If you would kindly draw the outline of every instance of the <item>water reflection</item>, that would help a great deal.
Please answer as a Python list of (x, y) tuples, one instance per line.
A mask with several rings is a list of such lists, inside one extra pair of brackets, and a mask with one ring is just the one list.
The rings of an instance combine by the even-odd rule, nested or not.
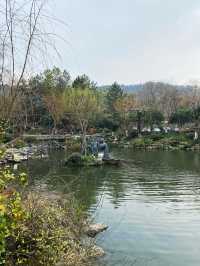
[(103, 193), (107, 196), (115, 207), (119, 207), (121, 202), (133, 199), (140, 199), (141, 195), (145, 196), (147, 201), (171, 201), (173, 202), (190, 200), (198, 201), (200, 188), (200, 156), (198, 153), (182, 152), (135, 152), (129, 150), (117, 151), (113, 155), (124, 159), (126, 162), (122, 167), (112, 168), (114, 167), (84, 168), (68, 168), (64, 166), (63, 160), (66, 155), (60, 152), (51, 154), (49, 160), (39, 160), (29, 161), (28, 164), (23, 166), (28, 171), (31, 178), (31, 185), (35, 186), (43, 182), (47, 184), (50, 190), (60, 191), (66, 193), (73, 192), (78, 199), (85, 204), (87, 208), (96, 203), (97, 198)]
[(127, 162), (122, 167), (116, 168), (111, 167), (89, 168), (68, 168), (64, 166), (63, 161), (66, 155), (60, 152), (51, 154), (49, 160), (37, 160), (28, 162), (28, 164), (22, 166), (28, 170), (31, 180), (31, 186), (36, 187), (41, 183), (45, 183), (50, 191), (60, 191), (66, 193), (74, 193), (75, 197), (84, 205), (86, 209), (91, 211), (95, 210), (97, 206), (101, 206), (96, 214), (97, 221), (102, 221), (109, 225), (111, 229), (99, 237), (98, 242), (107, 250), (107, 255), (100, 263), (104, 265), (120, 266), (124, 265), (177, 266), (195, 266), (200, 265), (200, 248), (199, 244), (200, 238), (200, 224), (199, 226), (200, 215), (200, 154), (189, 152), (165, 152), (161, 151), (149, 152), (125, 150), (115, 150), (112, 155), (122, 158)]

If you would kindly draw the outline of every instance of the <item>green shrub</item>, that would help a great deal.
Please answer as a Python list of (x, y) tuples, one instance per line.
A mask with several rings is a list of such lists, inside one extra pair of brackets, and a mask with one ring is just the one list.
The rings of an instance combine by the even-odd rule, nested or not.
[(82, 157), (82, 161), (84, 165), (86, 165), (94, 162), (95, 160), (95, 156), (93, 155), (85, 155), (83, 156)]
[(23, 207), (28, 215), (25, 221), (15, 230), (10, 238), (7, 238), (7, 246), (5, 260), (8, 266), (14, 265), (33, 266), (53, 266), (62, 263), (62, 265), (71, 266), (80, 266), (85, 264), (90, 255), (90, 246), (83, 246), (81, 239), (85, 226), (85, 217), (82, 211), (71, 199), (67, 199), (64, 201), (58, 198), (57, 200), (50, 200), (49, 197), (38, 195), (40, 194), (30, 193), (23, 202)]
[(7, 167), (6, 169), (0, 171), (0, 265), (11, 266), (53, 266), (57, 265), (76, 266), (88, 265), (89, 259), (94, 255), (93, 250), (91, 245), (87, 245), (81, 241), (86, 225), (86, 216), (82, 209), (74, 200), (72, 196), (70, 196), (64, 200), (63, 197), (57, 197), (50, 198), (48, 194), (24, 193), (22, 188), (27, 184), (27, 175), (23, 173), (16, 177)]
[[(14, 176), (12, 172), (7, 168), (0, 170), (0, 265), (7, 265), (7, 261), (6, 259), (8, 252), (8, 248), (13, 242), (13, 235), (21, 228), (21, 224), (25, 221), (26, 217), (26, 213), (22, 206), (21, 193), (17, 189), (18, 186), (25, 185), (27, 180), (26, 176), (27, 175), (23, 173), (18, 176)], [(15, 265), (14, 263), (9, 265)], [(16, 240), (17, 242), (17, 237)], [(8, 242), (9, 239), (9, 244)]]

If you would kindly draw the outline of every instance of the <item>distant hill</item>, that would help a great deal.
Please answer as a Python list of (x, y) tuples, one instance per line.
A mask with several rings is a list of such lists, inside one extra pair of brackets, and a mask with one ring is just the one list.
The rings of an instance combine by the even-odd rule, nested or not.
[(143, 88), (143, 84), (137, 84), (133, 85), (121, 85), (121, 86), (125, 92), (131, 93), (132, 92), (136, 92), (142, 89)]
[[(120, 85), (125, 92), (129, 92), (129, 93), (138, 91), (142, 89), (143, 88), (143, 84), (137, 84), (133, 85), (135, 84), (127, 85), (122, 84)], [(102, 85), (104, 86), (100, 86), (97, 88), (104, 90), (110, 89), (108, 88), (112, 85)]]
[[(125, 92), (130, 93), (137, 92), (141, 90), (142, 90), (146, 83), (142, 84), (132, 84), (128, 85), (122, 84), (120, 85), (123, 89)], [(187, 85), (174, 85), (161, 82), (152, 82), (150, 82), (155, 84), (153, 85), (160, 86), (164, 86), (162, 85), (167, 86), (165, 85), (170, 86), (176, 88), (177, 90), (186, 91), (190, 90), (194, 87)], [(107, 90), (111, 85), (105, 85), (103, 86), (99, 86), (99, 89)]]

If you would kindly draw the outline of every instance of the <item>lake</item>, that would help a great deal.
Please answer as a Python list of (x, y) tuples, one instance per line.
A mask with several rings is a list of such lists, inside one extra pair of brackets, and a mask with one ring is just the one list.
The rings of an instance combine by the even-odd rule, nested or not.
[(46, 185), (49, 191), (54, 191), (66, 193), (73, 192), (75, 196), (91, 214), (97, 222), (108, 224), (109, 229), (97, 237), (97, 244), (106, 250), (106, 256), (97, 263), (101, 266), (130, 266), (200, 266), (200, 154), (193, 152), (135, 151), (123, 149), (125, 150), (113, 150), (113, 157), (122, 158), (128, 161), (121, 167), (109, 167), (111, 166), (92, 168), (66, 168), (63, 163), (65, 156), (64, 152), (53, 152), (48, 159), (30, 161), (21, 168), (26, 168), (31, 178), (31, 186)]

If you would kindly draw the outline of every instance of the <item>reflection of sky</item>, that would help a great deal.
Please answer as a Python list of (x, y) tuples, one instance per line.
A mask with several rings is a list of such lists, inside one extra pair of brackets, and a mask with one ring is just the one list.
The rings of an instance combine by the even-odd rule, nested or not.
[(68, 41), (68, 44), (59, 41), (58, 47), (62, 56), (62, 63), (59, 64), (68, 69), (74, 75), (81, 73), (85, 73), (100, 84), (110, 83), (117, 79), (120, 83), (132, 83), (150, 80), (158, 80), (183, 82), (193, 79), (199, 78), (200, 60), (200, 48), (199, 43), (200, 39), (200, 4), (199, 0), (169, 0), (165, 1), (161, 0), (85, 0), (58, 0), (52, 8), (54, 16), (62, 20), (68, 24), (65, 30), (61, 25), (54, 25), (54, 30)]
[(109, 225), (110, 229), (104, 234), (99, 236), (98, 243), (107, 251), (107, 255), (103, 260), (102, 265), (111, 266), (132, 265), (141, 266), (145, 265), (154, 266), (196, 266), (200, 264), (199, 253), (200, 249), (198, 244), (200, 240), (199, 226), (200, 212), (200, 197), (199, 193), (200, 181), (199, 168), (195, 167), (200, 159), (198, 153), (172, 152), (123, 152), (120, 155), (132, 161), (132, 165), (121, 170), (122, 175), (120, 180), (126, 188), (123, 197), (118, 199), (118, 204), (113, 203), (113, 198), (109, 189), (105, 196), (102, 207), (97, 212), (96, 220)]
[[(98, 244), (101, 246), (107, 251), (107, 255), (104, 259), (106, 266), (138, 265), (161, 266), (167, 266), (171, 265), (176, 266), (196, 266), (200, 264), (199, 251), (199, 246), (198, 244), (200, 239), (199, 226), (200, 213), (196, 213), (184, 211), (184, 208), (178, 212), (174, 211), (172, 204), (169, 212), (168, 205), (170, 204), (147, 204), (142, 202), (134, 201), (125, 202), (120, 208), (116, 209), (105, 199), (103, 206), (96, 217), (97, 221), (101, 221), (109, 225), (108, 231), (98, 237)], [(123, 263), (127, 260), (127, 264)]]

